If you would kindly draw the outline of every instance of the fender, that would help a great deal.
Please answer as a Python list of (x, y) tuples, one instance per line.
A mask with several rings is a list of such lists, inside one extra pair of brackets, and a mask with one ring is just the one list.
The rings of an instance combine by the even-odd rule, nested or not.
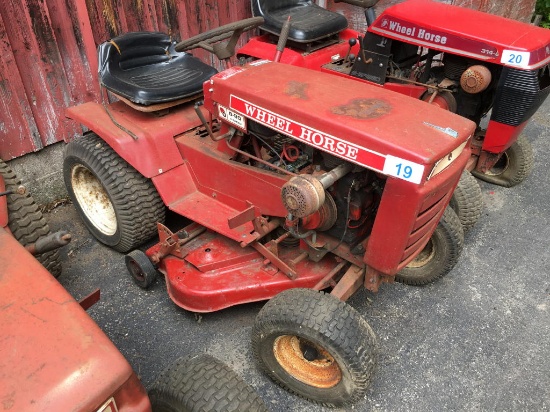
[[(81, 124), (98, 135), (120, 156), (145, 177), (150, 178), (161, 174), (182, 164), (183, 160), (174, 139), (176, 136), (201, 125), (200, 120), (194, 111), (192, 105), (183, 105), (171, 110), (168, 114), (160, 115), (153, 113), (139, 112), (129, 107), (124, 103), (119, 101), (106, 106), (109, 112), (101, 104), (90, 102), (67, 109), (66, 116)], [(132, 136), (115, 124), (109, 114), (122, 126), (134, 134)]]

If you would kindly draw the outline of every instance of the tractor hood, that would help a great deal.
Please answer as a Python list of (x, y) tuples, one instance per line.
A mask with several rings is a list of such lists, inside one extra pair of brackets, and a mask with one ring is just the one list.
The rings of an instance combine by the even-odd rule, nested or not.
[(141, 412), (150, 411), (150, 405), (144, 389), (126, 360), (100, 328), (51, 274), (6, 231), (0, 227), (0, 326), (1, 334), (0, 379), (0, 399), (3, 410), (18, 411), (98, 411)]
[[(436, 163), (444, 157), (456, 156), (474, 132), (475, 124), (471, 121), (427, 103), (372, 85), (302, 68), (263, 60), (254, 62), (244, 67), (235, 67), (212, 77), (205, 85), (205, 105), (227, 123), (241, 130), (247, 130), (249, 122), (255, 122), (343, 159), (385, 174), (403, 178), (418, 183), (428, 177)], [(408, 176), (400, 176), (394, 172), (404, 166), (410, 166)]]
[(494, 15), (466, 8), (444, 4), (427, 0), (410, 0), (386, 9), (367, 30), (390, 38), (442, 51), (483, 60), (502, 65), (524, 69), (536, 69), (548, 64), (550, 60), (550, 30)]

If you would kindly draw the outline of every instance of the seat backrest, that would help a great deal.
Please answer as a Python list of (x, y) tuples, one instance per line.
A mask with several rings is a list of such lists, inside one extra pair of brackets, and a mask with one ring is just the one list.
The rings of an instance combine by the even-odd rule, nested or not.
[(252, 12), (254, 17), (260, 16), (265, 18), (266, 13), (268, 16), (271, 11), (302, 5), (308, 5), (313, 2), (306, 0), (251, 0), (252, 8)]
[(100, 75), (107, 64), (118, 65), (122, 70), (126, 70), (142, 66), (163, 62), (170, 60), (169, 49), (172, 43), (170, 38), (167, 34), (152, 32), (134, 32), (124, 34), (100, 45), (98, 51), (98, 55)]
[(214, 68), (202, 62), (188, 53), (175, 51), (175, 43), (167, 34), (156, 32), (134, 32), (124, 34), (102, 44), (98, 47), (99, 77), (101, 85), (117, 95), (122, 97), (136, 104), (146, 106), (176, 101), (195, 96), (202, 93), (202, 84), (217, 72)]
[(310, 0), (251, 0), (252, 12), (255, 17), (264, 17), (265, 23), (259, 28), (275, 35), (279, 35), (286, 20), (290, 15), (291, 23), (289, 34), (289, 40), (300, 43), (309, 43), (323, 39), (338, 33), (347, 27), (347, 20), (343, 15), (328, 10), (317, 5)]

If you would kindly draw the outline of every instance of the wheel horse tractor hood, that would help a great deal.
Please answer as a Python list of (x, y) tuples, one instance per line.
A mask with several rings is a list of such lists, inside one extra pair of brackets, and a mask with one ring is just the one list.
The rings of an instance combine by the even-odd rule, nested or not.
[(462, 153), (474, 131), (475, 124), (454, 114), (392, 92), (371, 86), (365, 95), (365, 87), (357, 87), (356, 83), (340, 79), (327, 83), (325, 75), (313, 71), (270, 62), (262, 60), (243, 67), (235, 67), (214, 76), (204, 84), (205, 107), (212, 113), (218, 113), (220, 119), (230, 126), (246, 132), (250, 121), (254, 122), (340, 158), (363, 167), (416, 184), (426, 181), (434, 174), (434, 169), (441, 170)]
[[(412, 0), (387, 8), (373, 23), (367, 30), (390, 38), (436, 48), (440, 50), (497, 64), (525, 69), (536, 69), (542, 67), (550, 62), (550, 36), (547, 30), (541, 28), (487, 13), (480, 13), (471, 9), (454, 7), (428, 0)], [(475, 31), (463, 29), (472, 25), (476, 27)]]

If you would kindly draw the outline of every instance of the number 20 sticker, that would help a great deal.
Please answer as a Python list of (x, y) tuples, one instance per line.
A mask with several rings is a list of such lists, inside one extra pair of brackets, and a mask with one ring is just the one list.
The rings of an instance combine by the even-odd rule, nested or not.
[(418, 184), (420, 183), (424, 172), (424, 166), (399, 158), (387, 154), (386, 159), (384, 166), (383, 172), (389, 175), (394, 176), (398, 178)]
[(510, 50), (504, 50), (501, 59), (501, 63), (511, 66), (525, 67), (529, 67), (530, 53), (528, 52), (521, 52)]

